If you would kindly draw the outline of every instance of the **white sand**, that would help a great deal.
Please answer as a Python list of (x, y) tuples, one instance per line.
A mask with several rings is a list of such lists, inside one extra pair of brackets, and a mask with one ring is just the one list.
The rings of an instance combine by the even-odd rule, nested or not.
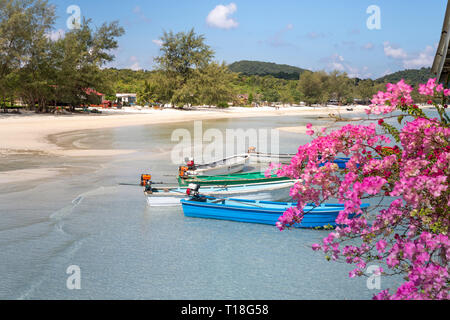
[[(153, 124), (212, 119), (296, 115), (326, 115), (337, 112), (337, 107), (322, 108), (302, 107), (284, 107), (277, 109), (271, 107), (251, 108), (238, 108), (234, 107), (226, 109), (205, 108), (199, 107), (194, 110), (185, 111), (172, 109), (156, 110), (145, 108), (141, 110), (134, 108), (125, 108), (121, 110), (102, 110), (103, 114), (55, 116), (51, 115), (28, 115), (6, 116), (0, 117), (0, 153), (13, 152), (38, 152), (69, 156), (95, 156), (121, 154), (133, 152), (129, 150), (65, 150), (51, 143), (45, 138), (49, 135), (73, 131)], [(364, 110), (365, 106), (355, 106), (353, 112), (360, 112)], [(341, 114), (352, 113), (345, 110), (345, 107), (341, 107)]]

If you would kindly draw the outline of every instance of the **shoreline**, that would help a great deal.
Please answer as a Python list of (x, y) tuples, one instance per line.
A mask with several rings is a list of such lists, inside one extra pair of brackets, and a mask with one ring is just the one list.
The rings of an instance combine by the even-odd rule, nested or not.
[[(335, 107), (314, 108), (310, 107), (283, 107), (279, 109), (267, 108), (232, 108), (223, 110), (199, 108), (195, 110), (155, 110), (149, 109), (142, 111), (138, 109), (134, 112), (127, 111), (105, 110), (105, 114), (67, 115), (17, 115), (5, 117), (0, 117), (0, 154), (34, 152), (63, 156), (103, 156), (130, 153), (122, 150), (101, 150), (67, 149), (62, 148), (50, 142), (49, 136), (73, 131), (103, 129), (132, 126), (184, 122), (199, 120), (204, 120), (232, 118), (268, 117), (295, 115), (326, 115), (339, 109)], [(366, 106), (357, 106), (351, 111), (344, 111), (345, 114), (360, 113), (365, 110)], [(300, 128), (298, 133), (303, 132)]]

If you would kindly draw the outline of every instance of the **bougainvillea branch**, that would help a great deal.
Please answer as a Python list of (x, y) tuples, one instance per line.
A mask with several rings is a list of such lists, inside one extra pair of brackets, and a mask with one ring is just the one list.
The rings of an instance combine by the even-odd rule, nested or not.
[[(450, 223), (449, 217), (450, 197), (450, 132), (446, 101), (450, 90), (436, 83), (436, 79), (432, 79), (418, 87), (419, 94), (431, 97), (442, 96), (442, 104), (433, 104), (440, 118), (429, 118), (422, 109), (415, 105), (411, 95), (414, 89), (402, 80), (396, 84), (388, 84), (386, 90), (375, 95), (366, 114), (379, 117), (368, 125), (348, 125), (328, 134), (323, 130), (309, 143), (299, 147), (298, 152), (289, 166), (272, 166), (268, 172), (275, 169), (278, 175), (298, 179), (290, 194), (297, 202), (297, 206), (286, 211), (277, 224), (280, 231), (302, 221), (306, 204), (314, 203), (318, 205), (328, 201), (337, 201), (345, 205), (336, 220), (338, 226), (319, 244), (313, 244), (313, 250), (325, 252), (328, 259), (341, 260), (356, 266), (350, 273), (350, 277), (362, 276), (369, 262), (384, 263), (386, 267), (378, 270), (379, 274), (387, 275), (402, 274), (406, 281), (392, 293), (386, 290), (376, 295), (374, 299), (448, 299), (450, 249), (448, 235)], [(384, 121), (395, 113), (402, 113), (396, 116), (400, 125), (407, 117), (413, 117), (400, 130)], [(342, 155), (350, 158), (344, 171), (332, 162)], [(373, 199), (376, 204), (368, 211), (361, 210), (362, 200)], [(312, 125), (307, 125), (307, 135), (315, 135)]]

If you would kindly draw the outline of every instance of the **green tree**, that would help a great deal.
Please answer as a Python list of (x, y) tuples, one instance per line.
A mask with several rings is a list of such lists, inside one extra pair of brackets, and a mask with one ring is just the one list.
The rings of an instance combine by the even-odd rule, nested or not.
[(55, 44), (55, 58), (58, 63), (58, 67), (56, 71), (56, 77), (57, 87), (56, 92), (57, 100), (68, 104), (73, 108), (85, 104), (89, 104), (92, 98), (86, 91), (86, 89), (93, 89), (99, 91), (103, 91), (108, 90), (108, 83), (103, 77), (100, 68), (107, 62), (112, 61), (114, 58), (110, 51), (118, 47), (116, 38), (122, 35), (125, 31), (117, 24), (119, 22), (105, 23), (98, 29), (94, 32), (90, 27), (90, 20), (84, 20), (79, 29), (74, 29), (67, 33), (64, 38), (57, 40)]
[(357, 86), (355, 86), (355, 96), (359, 98), (365, 103), (369, 103), (373, 96), (375, 94), (383, 88), (377, 87), (372, 79), (365, 79), (358, 82)]
[(30, 109), (34, 109), (38, 112), (48, 112), (50, 101), (55, 101), (56, 97), (55, 94), (57, 87), (57, 83), (55, 82), (57, 66), (57, 60), (54, 55), (55, 43), (45, 37), (40, 37), (34, 44), (30, 51), (28, 61), (16, 72), (17, 76), (16, 80), (18, 81), (16, 88), (16, 94), (20, 96)]
[(196, 74), (190, 81), (195, 83), (197, 88), (197, 94), (199, 98), (199, 103), (211, 106), (217, 106), (220, 104), (224, 105), (231, 101), (236, 93), (230, 84), (237, 78), (237, 74), (231, 72), (225, 64), (220, 64), (213, 62), (203, 68), (196, 70)]
[(150, 105), (156, 102), (156, 84), (152, 81), (148, 81), (146, 80), (143, 87), (138, 91), (137, 96), (137, 103), (141, 105)]
[(254, 98), (253, 93), (250, 93), (248, 99), (248, 104), (251, 105), (252, 105), (252, 104), (254, 100)]
[(211, 105), (223, 105), (232, 100), (234, 94), (233, 85), (237, 78), (236, 74), (230, 72), (225, 64), (221, 65), (212, 61), (214, 53), (206, 43), (203, 35), (197, 35), (193, 29), (186, 33), (182, 32), (174, 34), (172, 31), (164, 33), (160, 39), (162, 43), (161, 48), (161, 55), (154, 60), (159, 64), (158, 77), (163, 78), (160, 85), (156, 85), (154, 89), (155, 95), (157, 99), (164, 103), (169, 102), (176, 106), (182, 107), (185, 105), (204, 104)]
[(161, 45), (161, 55), (154, 60), (159, 64), (159, 68), (165, 72), (168, 77), (180, 77), (182, 86), (189, 78), (195, 69), (206, 67), (211, 61), (214, 55), (214, 53), (209, 46), (205, 44), (205, 37), (202, 35), (197, 35), (192, 28), (188, 33), (181, 32), (174, 34), (172, 31), (164, 33), (162, 37), (160, 37)]
[(158, 71), (154, 76), (155, 90), (155, 97), (156, 101), (160, 103), (165, 104), (173, 103), (174, 92), (178, 89), (181, 82), (180, 76), (177, 76), (177, 74), (173, 74), (169, 78), (166, 73), (162, 71)]
[(49, 5), (46, 0), (0, 0), (0, 100), (5, 107), (5, 101), (8, 96), (12, 97), (16, 92), (14, 83), (18, 76), (13, 74), (17, 72), (23, 64), (27, 62), (29, 58), (35, 50), (35, 46), (41, 44), (42, 40), (53, 24), (55, 18), (54, 7)]
[(224, 105), (233, 99), (235, 92), (231, 85), (237, 74), (231, 73), (225, 64), (220, 65), (217, 63), (210, 63), (210, 64), (202, 68), (195, 69), (190, 77), (185, 84), (175, 91), (173, 97), (173, 102), (177, 105), (181, 106), (186, 105), (206, 105), (213, 106)]
[(346, 73), (341, 73), (338, 71), (331, 71), (326, 78), (323, 88), (327, 90), (330, 99), (334, 99), (341, 103), (345, 104), (352, 96), (353, 92), (352, 91), (352, 86), (351, 81), (348, 77)]
[(305, 71), (300, 77), (298, 84), (298, 89), (302, 96), (304, 101), (308, 105), (310, 105), (322, 102), (325, 100), (328, 100), (328, 95), (325, 90), (323, 90), (324, 85), (324, 81), (326, 78), (325, 72), (315, 72)]
[(293, 104), (295, 101), (293, 94), (292, 96), (292, 91), (287, 87), (280, 90), (280, 101), (284, 104)]

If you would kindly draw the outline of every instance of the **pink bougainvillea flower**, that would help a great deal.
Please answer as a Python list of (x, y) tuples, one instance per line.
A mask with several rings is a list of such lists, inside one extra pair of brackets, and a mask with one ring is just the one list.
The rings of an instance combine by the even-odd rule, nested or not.
[[(428, 118), (423, 115), (414, 115), (412, 121), (408, 119), (393, 137), (397, 142), (390, 148), (391, 136), (377, 132), (375, 122), (368, 125), (347, 125), (325, 135), (324, 131), (309, 143), (298, 148), (298, 152), (289, 165), (273, 168), (279, 176), (289, 177), (298, 181), (291, 190), (290, 194), (297, 203), (297, 207), (287, 210), (279, 219), (277, 226), (281, 230), (302, 220), (305, 213), (300, 209), (311, 203), (319, 204), (337, 200), (343, 207), (336, 220), (338, 227), (318, 244), (312, 246), (312, 250), (325, 252), (331, 260), (343, 259), (346, 263), (357, 265), (348, 275), (354, 277), (364, 275), (364, 269), (370, 261), (384, 262), (388, 268), (378, 270), (384, 275), (390, 272), (403, 274), (407, 279), (394, 291), (385, 290), (376, 295), (373, 299), (449, 299), (449, 283), (450, 241), (448, 237), (450, 204), (450, 129), (446, 121)], [(407, 108), (418, 108), (411, 99), (412, 88), (402, 80), (396, 84), (388, 84), (385, 91), (374, 95), (371, 106), (366, 110), (367, 114), (382, 115)], [(421, 95), (434, 96), (436, 92), (449, 96), (450, 90), (436, 83), (436, 79), (431, 79), (425, 84), (421, 84), (418, 90)], [(344, 156), (348, 157), (345, 171), (340, 171), (332, 160)], [(373, 199), (376, 204), (370, 215), (360, 208), (367, 199)], [(307, 124), (307, 133), (313, 136), (312, 124)], [(340, 246), (350, 239), (352, 245)], [(386, 121), (381, 118), (378, 124), (383, 125)]]

